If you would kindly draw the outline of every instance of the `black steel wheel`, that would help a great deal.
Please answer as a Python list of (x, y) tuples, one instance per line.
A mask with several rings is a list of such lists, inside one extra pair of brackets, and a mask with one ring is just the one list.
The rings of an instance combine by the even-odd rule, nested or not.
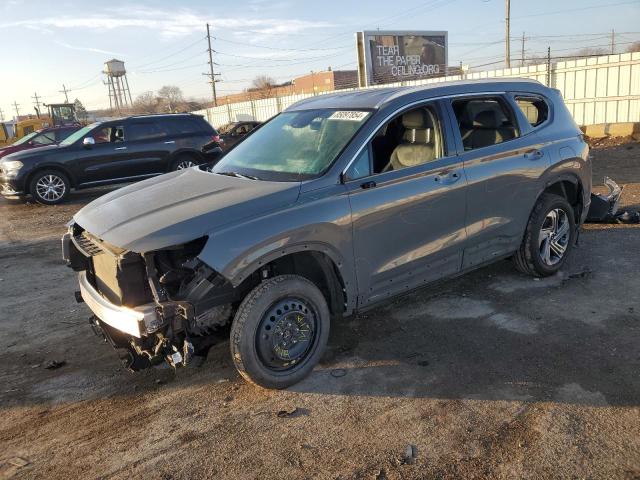
[(263, 282), (248, 294), (238, 309), (231, 330), (231, 352), (236, 367), (243, 377), (254, 384), (267, 388), (285, 388), (298, 382), (310, 373), (321, 357), (327, 342), (329, 331), (330, 315), (326, 300), (318, 288), (311, 281), (296, 275), (282, 275)]
[(284, 371), (305, 359), (317, 338), (317, 314), (308, 300), (294, 297), (288, 297), (275, 303), (263, 316), (258, 328), (258, 335), (256, 335), (256, 350), (260, 359), (266, 368), (275, 371)]

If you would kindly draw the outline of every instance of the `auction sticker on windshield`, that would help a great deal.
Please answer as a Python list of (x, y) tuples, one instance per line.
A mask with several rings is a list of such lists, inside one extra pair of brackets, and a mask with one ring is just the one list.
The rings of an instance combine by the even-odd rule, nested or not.
[(335, 111), (328, 119), (339, 120), (356, 121), (358, 122), (363, 120), (367, 116), (369, 112), (363, 111)]

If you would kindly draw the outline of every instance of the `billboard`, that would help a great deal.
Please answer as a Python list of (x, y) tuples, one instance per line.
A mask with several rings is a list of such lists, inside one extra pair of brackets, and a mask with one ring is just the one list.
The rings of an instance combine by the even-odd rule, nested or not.
[(413, 80), (445, 75), (447, 66), (447, 31), (365, 31), (357, 33), (356, 37), (358, 60), (358, 71), (359, 83), (361, 87), (409, 80)]

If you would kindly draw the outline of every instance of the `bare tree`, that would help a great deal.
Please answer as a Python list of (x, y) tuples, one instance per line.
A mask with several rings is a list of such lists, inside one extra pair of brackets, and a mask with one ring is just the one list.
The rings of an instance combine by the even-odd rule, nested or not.
[(572, 55), (577, 56), (582, 56), (586, 57), (588, 56), (607, 55), (611, 52), (610, 51), (604, 48), (591, 47), (587, 47), (581, 49), (577, 51)]
[(629, 53), (636, 52), (640, 52), (640, 41), (636, 41), (628, 47), (626, 51)]
[(267, 98), (272, 96), (273, 90), (276, 86), (276, 82), (272, 77), (265, 75), (260, 75), (255, 78), (252, 82), (252, 88), (250, 88), (250, 91), (255, 92), (259, 98)]
[(163, 86), (158, 92), (158, 96), (166, 102), (169, 111), (172, 112), (177, 111), (178, 109), (184, 101), (183, 93), (179, 87), (175, 86)]
[(151, 90), (142, 94), (138, 95), (133, 104), (133, 110), (135, 113), (144, 114), (156, 113), (159, 107), (159, 103), (158, 99)]

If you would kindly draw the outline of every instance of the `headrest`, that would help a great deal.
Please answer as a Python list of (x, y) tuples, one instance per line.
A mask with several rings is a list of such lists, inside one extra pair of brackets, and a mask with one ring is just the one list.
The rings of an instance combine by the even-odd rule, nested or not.
[(473, 127), (490, 128), (495, 129), (501, 126), (498, 120), (497, 113), (493, 110), (485, 110), (478, 113), (475, 117), (473, 123)]
[(424, 128), (422, 129), (410, 129), (406, 130), (403, 136), (404, 140), (410, 143), (423, 144), (427, 144), (431, 142), (431, 136), (432, 128)]
[(427, 128), (432, 126), (430, 121), (424, 109), (417, 109), (406, 113), (402, 117), (402, 122), (403, 126), (407, 129), (422, 129)]

